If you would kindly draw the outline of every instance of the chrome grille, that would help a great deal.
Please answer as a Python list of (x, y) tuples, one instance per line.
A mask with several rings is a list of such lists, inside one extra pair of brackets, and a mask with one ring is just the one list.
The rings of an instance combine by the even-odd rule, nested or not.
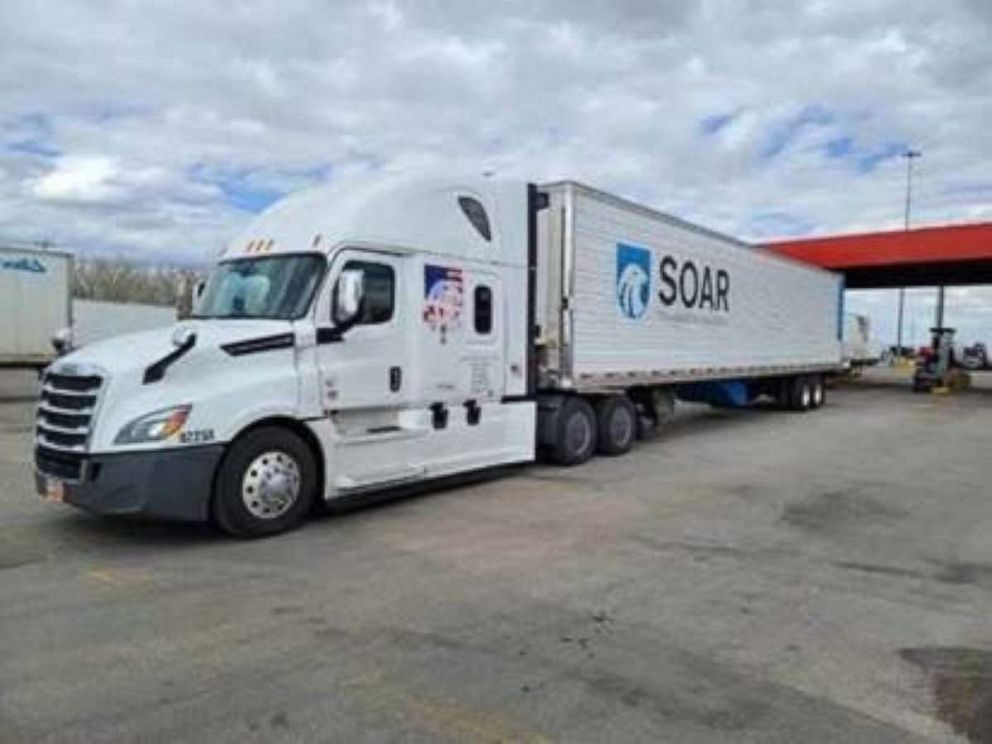
[(103, 384), (103, 376), (96, 374), (71, 374), (63, 370), (56, 372), (46, 372), (42, 379), (41, 399), (37, 410), (36, 425), (36, 462), (38, 469), (44, 473), (68, 479), (79, 479), (82, 470), (83, 456), (87, 451), (92, 428), (94, 410)]

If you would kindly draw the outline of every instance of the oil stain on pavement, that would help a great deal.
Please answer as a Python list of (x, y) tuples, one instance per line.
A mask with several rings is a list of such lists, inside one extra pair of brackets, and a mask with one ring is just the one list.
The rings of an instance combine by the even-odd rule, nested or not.
[(851, 529), (895, 521), (908, 515), (905, 510), (875, 500), (859, 493), (857, 489), (822, 491), (802, 500), (787, 504), (784, 509), (781, 518), (785, 523), (808, 532), (833, 535), (846, 532)]

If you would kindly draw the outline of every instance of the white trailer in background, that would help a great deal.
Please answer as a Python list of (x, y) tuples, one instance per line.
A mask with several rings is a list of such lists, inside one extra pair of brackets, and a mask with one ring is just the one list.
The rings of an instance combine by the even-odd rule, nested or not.
[(52, 340), (59, 332), (72, 328), (71, 288), (73, 259), (70, 253), (26, 247), (0, 246), (0, 367), (43, 368), (57, 356)]
[(325, 187), (291, 197), (262, 214), (226, 247), (190, 318), (171, 329), (134, 334), (87, 346), (57, 361), (46, 374), (37, 421), (36, 462), (38, 491), (95, 512), (214, 521), (233, 535), (271, 534), (298, 525), (316, 501), (534, 459), (541, 449), (559, 464), (581, 464), (595, 453), (621, 455), (663, 420), (677, 398), (743, 406), (765, 394), (792, 411), (811, 410), (823, 404), (823, 375), (840, 369), (840, 279), (571, 181), (541, 186), (492, 178), (396, 180)]
[(870, 318), (865, 315), (850, 313), (844, 315), (843, 340), (842, 353), (845, 366), (853, 372), (857, 372), (868, 366), (876, 365), (880, 358), (880, 354), (871, 341), (870, 328)]

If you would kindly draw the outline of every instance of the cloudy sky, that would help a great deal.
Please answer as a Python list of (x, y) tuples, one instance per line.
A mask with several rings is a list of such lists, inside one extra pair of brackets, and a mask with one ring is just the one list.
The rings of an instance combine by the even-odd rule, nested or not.
[[(75, 250), (157, 260), (208, 261), (228, 235), (281, 195), (298, 188), (371, 170), (450, 167), (543, 179), (577, 178), (751, 240), (901, 227), (905, 176), (901, 154), (908, 145), (924, 151), (917, 170), (913, 220), (920, 224), (992, 220), (992, 4), (985, 0), (817, 0), (769, 2), (763, 0), (451, 1), (185, 0), (154, 2), (4, 0), (0, 7), (0, 240), (48, 240)], [(985, 327), (992, 343), (992, 292), (972, 289), (956, 292), (951, 321)], [(880, 330), (890, 326), (891, 292), (852, 296), (852, 305), (871, 309)], [(926, 330), (926, 291), (911, 297), (912, 323)]]

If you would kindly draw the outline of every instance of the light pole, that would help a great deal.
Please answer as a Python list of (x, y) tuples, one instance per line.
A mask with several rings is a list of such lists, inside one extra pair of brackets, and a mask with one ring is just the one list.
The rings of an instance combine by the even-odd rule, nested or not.
[[(910, 228), (910, 222), (912, 187), (912, 181), (913, 161), (921, 157), (923, 152), (909, 148), (902, 154), (907, 163), (906, 176), (906, 187), (904, 221), (904, 229), (908, 232)], [(897, 355), (901, 360), (903, 345), (903, 329), (905, 298), (905, 288), (901, 287), (899, 291), (897, 327)]]

